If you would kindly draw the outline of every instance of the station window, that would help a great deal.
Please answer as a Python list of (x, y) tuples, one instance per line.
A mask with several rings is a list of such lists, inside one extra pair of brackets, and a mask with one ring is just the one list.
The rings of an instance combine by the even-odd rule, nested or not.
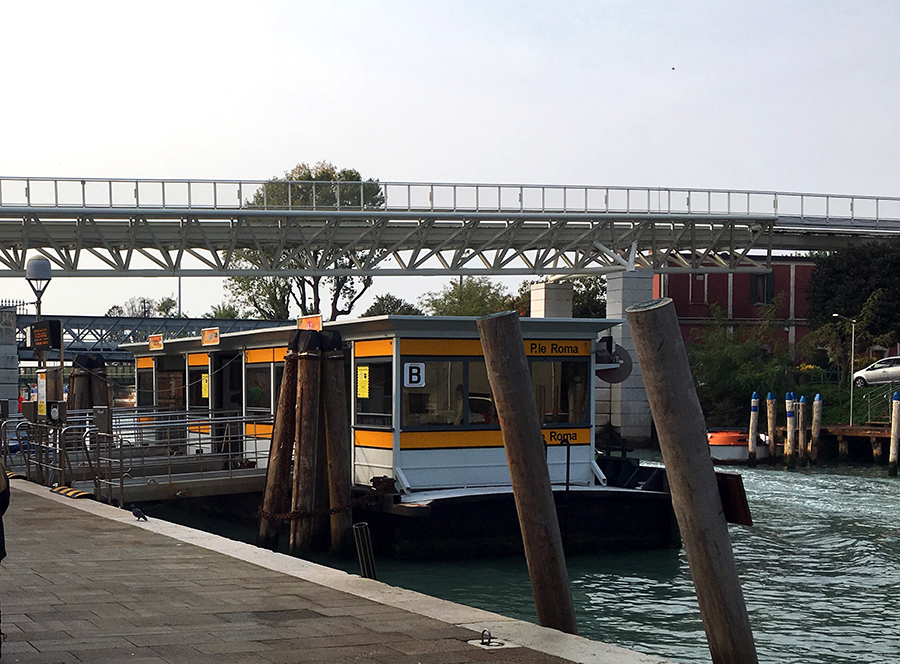
[(137, 384), (136, 405), (139, 407), (150, 407), (154, 406), (154, 396), (153, 369), (137, 369)]
[(573, 361), (533, 360), (532, 365), (532, 386), (541, 424), (575, 423), (580, 424), (589, 424), (588, 400), (588, 361)]
[(469, 425), (495, 425), (499, 424), (493, 397), (488, 378), (485, 361), (473, 361), (468, 362), (468, 385), (467, 400), (468, 404), (467, 415)]
[(366, 361), (357, 363), (356, 388), (356, 402), (355, 420), (357, 425), (370, 426), (392, 426), (392, 363), (388, 361)]
[(276, 363), (274, 368), (275, 372), (274, 391), (274, 397), (276, 404), (279, 398), (284, 371), (284, 362), (279, 362), (281, 363)]
[(406, 385), (411, 381), (405, 380), (403, 391), (403, 406), (402, 425), (414, 427), (421, 426), (460, 425), (464, 423), (464, 363), (460, 361), (438, 361), (418, 362), (404, 362), (404, 373), (412, 371), (416, 378), (412, 386)]
[(190, 367), (188, 374), (188, 397), (190, 410), (209, 410), (209, 370), (207, 366), (201, 367)]
[[(433, 361), (418, 361), (414, 358), (403, 358), (404, 380), (402, 414), (402, 424), (403, 428), (432, 427), (476, 427), (496, 426), (498, 421), (484, 361), (479, 359)], [(409, 380), (406, 376), (409, 367), (413, 367), (413, 375), (417, 376), (417, 380)]]
[(272, 373), (270, 364), (248, 364), (245, 371), (246, 387), (246, 408), (247, 414), (260, 415), (266, 415), (272, 413), (271, 384)]

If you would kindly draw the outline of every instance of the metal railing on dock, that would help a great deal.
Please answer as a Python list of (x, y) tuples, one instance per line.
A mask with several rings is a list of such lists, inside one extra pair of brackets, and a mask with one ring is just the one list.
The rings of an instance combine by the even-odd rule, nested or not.
[(900, 383), (889, 383), (889, 384), (874, 388), (864, 394), (862, 398), (866, 404), (867, 410), (867, 422), (872, 423), (882, 423), (886, 424), (890, 422), (891, 408), (891, 400), (894, 392), (900, 390)]
[[(222, 493), (233, 493), (226, 485), (237, 478), (265, 474), (273, 420), (269, 414), (247, 416), (232, 412), (166, 411), (124, 408), (113, 410), (112, 433), (103, 432), (94, 424), (92, 411), (71, 411), (63, 427), (11, 418), (0, 426), (3, 459), (9, 469), (25, 475), (27, 479), (49, 486), (62, 485), (80, 488), (110, 502), (129, 502), (191, 494), (191, 484), (218, 482)], [(205, 494), (216, 491), (206, 486)]]

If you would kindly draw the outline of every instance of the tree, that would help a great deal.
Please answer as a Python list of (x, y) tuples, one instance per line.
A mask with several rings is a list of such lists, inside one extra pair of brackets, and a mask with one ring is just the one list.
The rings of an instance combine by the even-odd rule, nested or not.
[(686, 347), (700, 402), (709, 426), (745, 426), (750, 395), (756, 390), (763, 396), (769, 391), (782, 395), (792, 384), (793, 362), (780, 341), (775, 316), (778, 306), (777, 301), (765, 307), (762, 323), (743, 330), (732, 332), (725, 313), (714, 304), (712, 314), (714, 321), (710, 326), (696, 333), (694, 341)]
[(426, 293), (419, 298), (419, 305), (432, 315), (445, 316), (482, 316), (509, 310), (514, 307), (514, 302), (504, 285), (492, 281), (486, 277), (466, 277), (446, 285), (439, 291)]
[[(237, 277), (226, 280), (226, 288), (238, 307), (251, 310), (262, 319), (288, 318), (291, 303), (295, 304), (303, 316), (322, 313), (322, 300), (326, 300), (330, 306), (329, 321), (350, 313), (360, 298), (372, 284), (372, 278), (348, 275), (329, 276), (261, 277)], [(273, 178), (255, 192), (247, 206), (271, 209), (297, 208), (318, 209), (379, 209), (384, 207), (384, 197), (378, 180), (364, 180), (356, 169), (339, 169), (327, 162), (320, 162), (312, 167), (304, 163), (285, 173), (284, 179)], [(326, 251), (320, 249), (305, 252), (309, 264), (332, 264), (338, 268), (351, 269), (369, 259), (369, 251), (354, 251), (347, 254), (337, 247)], [(242, 267), (258, 266), (256, 253), (239, 251), (235, 253), (235, 263)], [(293, 257), (285, 262), (286, 267), (301, 269), (309, 265)], [(323, 298), (323, 285), (329, 293)], [(269, 261), (283, 257), (268, 256)]]
[[(866, 331), (874, 337), (900, 338), (900, 240), (885, 242), (876, 241), (855, 245), (851, 245), (830, 253), (816, 253), (812, 255), (815, 265), (807, 292), (808, 307), (807, 316), (813, 328), (831, 323), (834, 312), (853, 319), (861, 320), (863, 308), (868, 307)], [(883, 293), (874, 301), (870, 301), (871, 296), (879, 290)]]
[(158, 299), (136, 296), (128, 299), (121, 305), (115, 305), (107, 311), (106, 316), (111, 317), (124, 317), (139, 318), (162, 317), (172, 318), (178, 315), (177, 311), (178, 301), (171, 295)]
[(391, 294), (377, 295), (374, 302), (360, 317), (369, 317), (387, 315), (412, 315), (419, 316), (424, 315), (421, 309), (406, 301)]
[[(810, 332), (802, 341), (801, 353), (811, 356), (816, 347), (828, 347), (828, 361), (839, 370), (841, 383), (847, 380), (853, 331), (851, 322), (843, 318), (838, 318), (831, 316), (828, 321)], [(853, 358), (853, 367), (854, 371), (861, 367), (857, 359), (858, 355), (873, 346), (890, 346), (897, 342), (898, 336), (895, 330), (876, 335), (875, 331), (890, 327), (885, 320), (890, 305), (885, 305), (887, 295), (884, 289), (879, 289), (870, 294), (861, 308), (857, 318), (855, 343), (857, 356)]]
[(246, 314), (239, 308), (231, 303), (224, 302), (213, 306), (209, 312), (203, 314), (201, 318), (212, 319), (242, 319), (247, 318)]
[(161, 317), (172, 318), (179, 316), (178, 307), (178, 301), (171, 295), (159, 299), (156, 303), (155, 310)]
[[(292, 291), (292, 284), (290, 279), (279, 277), (234, 277), (226, 280), (224, 287), (228, 297), (226, 304), (241, 312), (250, 311), (254, 317), (266, 320), (286, 320), (290, 318), (290, 306)], [(252, 264), (244, 258), (237, 258), (234, 263), (243, 267), (248, 267)]]
[(606, 308), (607, 286), (605, 276), (596, 275), (583, 277), (573, 280), (574, 287), (573, 300), (573, 318), (606, 318)]
[(157, 308), (157, 302), (152, 298), (135, 296), (128, 299), (121, 305), (115, 305), (108, 310), (106, 316), (113, 317), (148, 318), (153, 316)]

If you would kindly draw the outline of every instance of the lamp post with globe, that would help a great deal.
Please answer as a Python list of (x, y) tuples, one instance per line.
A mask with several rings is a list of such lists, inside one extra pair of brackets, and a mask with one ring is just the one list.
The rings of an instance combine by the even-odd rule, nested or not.
[[(51, 263), (47, 258), (39, 256), (30, 258), (26, 265), (26, 278), (36, 297), (36, 322), (41, 322), (41, 301), (44, 293), (52, 278), (51, 269)], [(40, 350), (38, 358), (38, 366), (44, 368), (44, 352)]]

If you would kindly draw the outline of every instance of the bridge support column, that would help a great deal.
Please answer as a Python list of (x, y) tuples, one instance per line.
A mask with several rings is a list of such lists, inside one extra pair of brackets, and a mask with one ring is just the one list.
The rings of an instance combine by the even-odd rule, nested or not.
[(18, 357), (15, 338), (16, 332), (16, 312), (14, 307), (1, 307), (0, 312), (0, 400), (9, 400), (9, 413), (17, 412), (18, 406)]
[[(651, 435), (651, 413), (641, 371), (637, 361), (630, 330), (626, 322), (612, 329), (612, 335), (616, 343), (628, 351), (634, 362), (631, 376), (623, 382), (610, 386), (610, 421), (613, 427), (617, 428), (623, 440), (636, 443), (649, 442)], [(611, 273), (607, 275), (607, 317), (614, 319), (625, 319), (625, 311), (628, 306), (653, 299), (653, 273), (649, 270), (637, 270)]]

